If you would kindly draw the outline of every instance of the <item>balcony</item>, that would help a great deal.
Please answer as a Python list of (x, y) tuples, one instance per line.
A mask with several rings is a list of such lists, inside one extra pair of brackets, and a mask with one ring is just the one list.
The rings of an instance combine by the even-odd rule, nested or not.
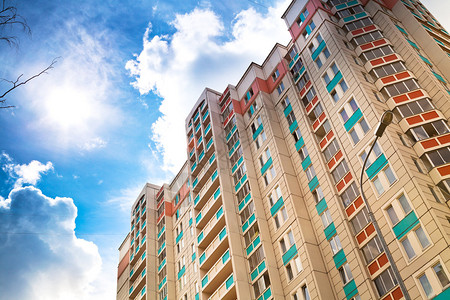
[(384, 87), (398, 82), (412, 78), (416, 79), (416, 77), (411, 72), (407, 71), (403, 71), (398, 73), (397, 73), (387, 76), (381, 78), (376, 81), (375, 85), (379, 91), (380, 90)]
[(205, 225), (207, 221), (209, 221), (216, 211), (218, 210), (222, 203), (222, 200), (220, 192), (220, 187), (213, 196), (207, 201), (205, 205), (202, 209), (197, 215), (195, 219), (196, 221), (196, 226), (199, 228), (203, 228)]
[(420, 141), (414, 144), (413, 148), (416, 152), (419, 157), (423, 155), (424, 153), (438, 149), (450, 145), (450, 134), (446, 134), (439, 136)]
[(341, 27), (343, 27), (346, 23), (353, 22), (360, 19), (367, 17), (369, 15), (365, 12), (361, 12), (359, 13), (345, 17), (341, 19), (340, 18), (338, 25)]
[(215, 153), (213, 151), (209, 151), (209, 153), (212, 153), (208, 160), (204, 160), (203, 162), (207, 162), (203, 165), (198, 165), (197, 169), (201, 170), (200, 171), (196, 177), (197, 182), (196, 186), (202, 187), (205, 183), (217, 168), (217, 162)]
[(389, 98), (386, 102), (390, 110), (393, 110), (396, 106), (401, 105), (417, 100), (424, 98), (431, 98), (426, 91), (422, 89), (418, 89), (411, 92), (409, 92), (402, 94)]
[[(402, 57), (398, 54), (395, 53), (384, 56), (368, 61), (364, 66), (368, 73), (369, 72), (373, 69), (373, 68), (378, 67), (398, 61), (403, 61)], [(375, 46), (370, 48), (373, 48), (378, 45), (381, 44), (385, 44), (383, 41), (385, 40), (383, 39), (381, 40), (380, 40), (369, 43), (374, 45)]]
[(133, 285), (133, 290), (129, 297), (133, 297), (138, 296), (140, 297), (140, 293), (143, 288), (146, 284), (146, 269), (144, 269), (139, 275), (137, 279), (133, 282), (132, 287)]
[(209, 244), (225, 225), (225, 220), (224, 216), (223, 207), (221, 206), (216, 212), (214, 217), (207, 223), (200, 233), (197, 238), (198, 247), (203, 248), (204, 248)]
[(411, 128), (414, 127), (435, 121), (439, 120), (440, 119), (446, 120), (445, 116), (443, 115), (441, 111), (436, 110), (432, 110), (423, 113), (405, 118), (400, 121), (399, 124), (403, 131), (406, 132)]
[(352, 6), (358, 5), (360, 3), (356, 0), (352, 1), (351, 1), (337, 5), (332, 7), (332, 10), (331, 10), (333, 14), (336, 14), (337, 11), (345, 9)]
[(237, 297), (234, 279), (233, 274), (231, 274), (222, 284), (208, 299), (209, 300), (227, 300), (236, 299)]
[(228, 249), (218, 260), (210, 270), (206, 274), (202, 279), (201, 282), (202, 291), (205, 293), (210, 294), (216, 291), (222, 284), (224, 282), (229, 278), (232, 273), (232, 268), (231, 257)]
[(134, 266), (132, 265), (129, 266), (133, 268), (133, 271), (134, 269), (132, 276), (131, 274), (130, 281), (131, 281), (135, 280), (138, 274), (141, 274), (146, 265), (145, 260), (146, 262), (146, 252), (144, 252), (135, 262)]
[[(205, 205), (207, 201), (217, 190), (220, 185), (219, 183), (218, 176), (218, 171), (216, 170), (210, 178), (198, 193), (197, 197), (194, 200), (194, 208), (198, 210), (201, 210), (204, 205)], [(197, 185), (197, 191), (199, 186), (200, 185)], [(196, 192), (196, 190), (194, 187), (194, 192)]]
[(219, 258), (229, 247), (227, 235), (226, 227), (223, 227), (220, 232), (207, 247), (199, 257), (199, 264), (201, 269), (206, 269), (206, 270), (210, 269), (214, 262), (216, 262)]
[(437, 184), (444, 180), (446, 180), (450, 178), (450, 164), (446, 164), (446, 165), (439, 166), (432, 169), (429, 173), (430, 176), (435, 184)]

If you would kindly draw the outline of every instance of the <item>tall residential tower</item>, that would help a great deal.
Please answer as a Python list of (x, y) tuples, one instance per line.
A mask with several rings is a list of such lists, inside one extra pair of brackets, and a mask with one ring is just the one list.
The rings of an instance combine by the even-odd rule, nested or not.
[[(292, 37), (287, 47), (276, 43), (261, 66), (252, 62), (236, 86), (228, 85), (222, 93), (206, 88), (186, 118), (187, 161), (172, 182), (161, 187), (147, 184), (132, 206), (130, 233), (121, 245), (118, 272), (117, 299), (197, 300), (202, 299), (291, 299), (296, 300), (319, 299), (450, 299), (450, 129), (447, 122), (450, 115), (450, 35), (418, 0), (345, 1), (293, 0), (282, 16)], [(388, 110), (394, 111), (394, 121), (369, 153), (381, 115)], [(366, 201), (362, 198), (359, 182), (363, 161), (367, 158), (363, 186)]]

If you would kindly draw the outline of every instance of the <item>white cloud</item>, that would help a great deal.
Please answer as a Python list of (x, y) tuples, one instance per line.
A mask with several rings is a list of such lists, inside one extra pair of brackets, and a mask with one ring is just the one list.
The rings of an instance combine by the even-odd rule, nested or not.
[(285, 0), (278, 3), (264, 14), (257, 12), (252, 8), (239, 12), (233, 21), (230, 32), (226, 32), (226, 27), (218, 16), (208, 8), (201, 9), (197, 8), (186, 14), (177, 14), (171, 24), (177, 31), (172, 35), (157, 35), (151, 36), (151, 24), (146, 30), (143, 41), (143, 50), (135, 59), (127, 62), (126, 68), (136, 80), (131, 84), (143, 94), (151, 92), (163, 98), (160, 108), (162, 115), (157, 121), (152, 124), (152, 137), (159, 151), (163, 154), (164, 169), (176, 173), (186, 158), (186, 149), (184, 129), (184, 120), (205, 87), (210, 87), (222, 92), (229, 83), (236, 84), (251, 61), (262, 62), (276, 42), (287, 43), (290, 39), (284, 22), (280, 18), (289, 1)]
[(0, 290), (4, 299), (88, 299), (95, 288), (91, 284), (99, 274), (102, 263), (96, 244), (76, 237), (74, 232), (77, 209), (71, 198), (50, 198), (42, 194), (40, 190), (31, 186), (14, 188), (6, 199), (0, 198), (0, 229), (2, 233), (0, 245), (0, 262), (3, 270), (0, 274)]
[(106, 147), (107, 144), (108, 143), (99, 137), (95, 137), (85, 142), (81, 147), (81, 149), (88, 151), (92, 151), (93, 150), (102, 148)]
[[(4, 165), (3, 169), (11, 179), (17, 181), (6, 199), (0, 196), (0, 263), (2, 267), (0, 274), (0, 293), (4, 299), (98, 299), (115, 296), (113, 283), (102, 281), (100, 273), (110, 273), (116, 269), (108, 265), (109, 271), (102, 267), (102, 261), (97, 247), (94, 243), (78, 238), (75, 233), (77, 208), (71, 198), (61, 197), (51, 198), (44, 195), (41, 190), (33, 186), (21, 186), (25, 184), (35, 185), (41, 179), (41, 174), (53, 169), (51, 162), (44, 164), (34, 160), (28, 164), (14, 164), (12, 159), (4, 152), (0, 158), (8, 163)], [(106, 292), (105, 287), (112, 290)]]
[(41, 174), (48, 172), (49, 170), (53, 170), (53, 165), (50, 161), (43, 165), (41, 162), (34, 160), (27, 164), (15, 164), (12, 160), (7, 154), (3, 153), (2, 156), (2, 160), (6, 160), (6, 163), (3, 163), (2, 169), (9, 174), (10, 178), (15, 180), (14, 188), (20, 187), (26, 184), (36, 185), (41, 178)]
[[(106, 145), (101, 136), (121, 122), (122, 118), (117, 103), (119, 92), (114, 82), (116, 74), (112, 58), (118, 57), (117, 49), (110, 47), (113, 34), (96, 27), (88, 28), (79, 21), (67, 20), (50, 40), (57, 42), (56, 49), (61, 55), (54, 68), (45, 75), (45, 80), (34, 81), (25, 90), (29, 102), (22, 108), (32, 110), (34, 119), (30, 120), (29, 128), (39, 133), (46, 132), (42, 137), (46, 145), (52, 145), (53, 150), (67, 149), (73, 146), (89, 151)], [(43, 66), (24, 66), (28, 73), (32, 74)]]

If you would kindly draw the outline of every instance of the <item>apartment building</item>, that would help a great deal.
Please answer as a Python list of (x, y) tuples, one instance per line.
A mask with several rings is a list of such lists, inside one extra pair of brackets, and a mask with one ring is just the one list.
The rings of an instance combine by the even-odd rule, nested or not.
[[(420, 2), (414, 0), (344, 1), (293, 0), (282, 16), (292, 37), (287, 46), (276, 44), (261, 65), (252, 62), (237, 84), (227, 86), (222, 93), (205, 88), (186, 118), (187, 161), (172, 182), (161, 187), (147, 184), (132, 206), (130, 232), (120, 247), (117, 299), (243, 299), (327, 299), (450, 299), (450, 130), (448, 124), (450, 113), (450, 35)], [(394, 121), (377, 140), (374, 135), (382, 115), (387, 109), (394, 113)], [(363, 176), (364, 198), (359, 185), (361, 172)]]

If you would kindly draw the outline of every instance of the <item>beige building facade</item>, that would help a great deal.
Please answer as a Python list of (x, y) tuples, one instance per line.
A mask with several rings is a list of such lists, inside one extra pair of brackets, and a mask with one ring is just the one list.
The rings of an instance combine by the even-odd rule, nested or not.
[[(319, 299), (450, 299), (450, 129), (447, 123), (450, 115), (450, 35), (418, 0), (390, 1), (298, 0), (292, 2), (282, 16), (293, 39), (285, 46), (276, 44), (261, 66), (252, 62), (236, 86), (229, 84), (222, 93), (205, 88), (186, 119), (187, 161), (171, 183), (158, 187), (147, 183), (132, 207), (130, 232), (119, 249), (117, 299), (197, 300), (202, 299), (292, 299), (296, 300)], [(386, 110), (394, 111), (394, 121), (375, 142), (375, 133), (381, 117)], [(366, 158), (363, 182), (364, 199), (358, 182)]]

